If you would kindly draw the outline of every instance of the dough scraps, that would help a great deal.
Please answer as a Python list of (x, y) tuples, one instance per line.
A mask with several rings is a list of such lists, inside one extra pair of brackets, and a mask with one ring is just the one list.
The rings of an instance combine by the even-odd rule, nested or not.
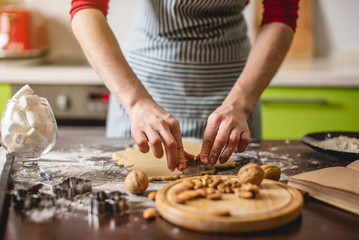
[[(139, 151), (137, 145), (133, 146), (121, 151), (113, 152), (113, 159), (120, 165), (124, 166), (130, 171), (139, 170), (143, 171), (148, 175), (149, 181), (158, 180), (169, 180), (187, 177), (191, 177), (188, 175), (183, 175), (181, 171), (176, 170), (172, 172), (168, 169), (167, 164), (167, 160), (165, 155), (159, 159), (154, 157), (151, 150), (147, 153), (143, 153)], [(202, 142), (196, 141), (190, 141), (184, 140), (183, 143), (184, 149), (189, 153), (195, 155), (199, 154), (201, 148)], [(214, 165), (216, 169), (217, 168), (226, 168), (235, 166), (235, 161), (231, 158), (225, 163), (221, 164), (218, 162)], [(213, 174), (215, 170), (209, 170), (200, 174)]]

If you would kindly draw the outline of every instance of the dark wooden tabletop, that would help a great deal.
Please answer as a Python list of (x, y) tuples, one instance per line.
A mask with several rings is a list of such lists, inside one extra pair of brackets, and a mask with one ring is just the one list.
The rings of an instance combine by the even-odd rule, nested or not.
[[(359, 239), (359, 216), (354, 215), (310, 198), (306, 197), (301, 216), (294, 221), (284, 226), (267, 231), (244, 234), (220, 234), (195, 232), (172, 225), (160, 217), (150, 221), (143, 219), (142, 214), (143, 207), (140, 206), (142, 201), (148, 205), (147, 192), (142, 196), (134, 197), (130, 196), (130, 213), (121, 217), (89, 215), (86, 209), (73, 209), (66, 214), (57, 215), (45, 221), (36, 221), (16, 211), (10, 206), (5, 206), (1, 212), (6, 221), (2, 221), (0, 239), (9, 240), (25, 239), (30, 240), (53, 240), (84, 239), (88, 240), (97, 239), (105, 240), (118, 239), (176, 239), (180, 240), (191, 239), (294, 239)], [(349, 161), (328, 156), (313, 150), (299, 141), (265, 140), (252, 141), (246, 153), (233, 156), (237, 163), (235, 169), (220, 171), (216, 174), (229, 174), (237, 171), (243, 165), (249, 162), (255, 162), (260, 164), (269, 163), (277, 163), (282, 167), (283, 171), (280, 181), (287, 182), (289, 176), (303, 172), (331, 166), (345, 166), (351, 162)], [(123, 181), (126, 171), (112, 161), (109, 154), (114, 151), (122, 149), (132, 143), (129, 139), (106, 139), (102, 137), (85, 137), (81, 136), (69, 137), (60, 137), (52, 153), (41, 162), (45, 166), (50, 166), (47, 160), (61, 152), (72, 153), (75, 158), (81, 158), (85, 159), (82, 164), (86, 165), (89, 157), (84, 155), (90, 148), (91, 161), (98, 161), (109, 167), (101, 174), (101, 168), (96, 168), (97, 175), (105, 176), (110, 175), (102, 185), (101, 178), (91, 177), (94, 182), (98, 181), (95, 188), (99, 189), (118, 185), (110, 185)], [(66, 171), (55, 171), (54, 180), (62, 180)], [(155, 189), (166, 183), (150, 183), (150, 188)], [(10, 174), (8, 165), (3, 171), (3, 175)], [(66, 154), (66, 161), (71, 164), (70, 157)], [(9, 190), (14, 187), (11, 183), (6, 185)], [(7, 178), (2, 176), (0, 187)], [(76, 151), (82, 151), (82, 155), (76, 155)], [(16, 168), (16, 158), (13, 168)], [(118, 183), (121, 189), (122, 183)]]

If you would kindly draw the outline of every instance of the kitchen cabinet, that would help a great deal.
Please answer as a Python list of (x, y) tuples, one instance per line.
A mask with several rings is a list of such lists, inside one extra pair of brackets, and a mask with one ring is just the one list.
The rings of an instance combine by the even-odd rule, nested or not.
[(304, 135), (311, 132), (324, 131), (359, 131), (359, 125), (358, 121), (359, 115), (359, 88), (299, 87), (281, 87), (268, 87), (262, 95), (261, 100), (262, 101), (263, 135), (263, 139), (299, 139)]
[(2, 83), (4, 84), (0, 84), (0, 113), (2, 113), (8, 99), (11, 98), (11, 88), (10, 84), (8, 84)]

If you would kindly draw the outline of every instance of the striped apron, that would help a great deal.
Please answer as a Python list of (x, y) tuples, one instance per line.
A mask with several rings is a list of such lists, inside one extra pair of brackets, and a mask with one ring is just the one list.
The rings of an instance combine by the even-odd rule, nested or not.
[[(246, 4), (246, 0), (136, 0), (134, 22), (126, 42), (122, 48), (127, 60), (137, 76), (156, 102), (180, 122), (182, 137), (193, 137), (202, 138), (209, 115), (222, 103), (243, 70), (249, 52), (250, 46), (247, 36), (247, 27), (243, 17), (242, 11)], [(106, 133), (108, 137), (131, 137), (130, 121), (124, 107), (111, 95), (107, 123), (107, 129)], [(248, 120), (252, 137), (261, 138), (260, 108), (258, 103)]]

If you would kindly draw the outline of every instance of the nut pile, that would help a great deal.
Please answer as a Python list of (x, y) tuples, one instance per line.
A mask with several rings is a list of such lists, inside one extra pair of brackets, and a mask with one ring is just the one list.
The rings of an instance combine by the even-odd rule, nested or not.
[(261, 167), (256, 164), (252, 163), (244, 166), (239, 170), (237, 179), (231, 178), (227, 176), (210, 176), (206, 175), (195, 179), (183, 179), (178, 188), (174, 190), (172, 197), (175, 202), (183, 205), (187, 200), (191, 200), (199, 198), (206, 198), (210, 200), (218, 200), (222, 198), (222, 194), (233, 193), (238, 197), (248, 199), (255, 198), (255, 195), (259, 193), (260, 187), (259, 187), (264, 178), (270, 178), (276, 180), (278, 180), (280, 176), (280, 168), (272, 165), (264, 165)]
[(222, 194), (233, 193), (242, 198), (252, 198), (256, 195), (254, 194), (259, 192), (259, 186), (249, 183), (245, 183), (241, 184), (238, 180), (233, 179), (226, 176), (221, 177), (219, 176), (210, 176), (206, 175), (202, 177), (197, 179), (185, 179), (181, 182), (179, 187), (175, 190), (172, 196), (173, 200), (177, 203), (182, 204), (189, 200), (200, 198), (206, 198), (210, 200), (218, 200), (222, 198)]

